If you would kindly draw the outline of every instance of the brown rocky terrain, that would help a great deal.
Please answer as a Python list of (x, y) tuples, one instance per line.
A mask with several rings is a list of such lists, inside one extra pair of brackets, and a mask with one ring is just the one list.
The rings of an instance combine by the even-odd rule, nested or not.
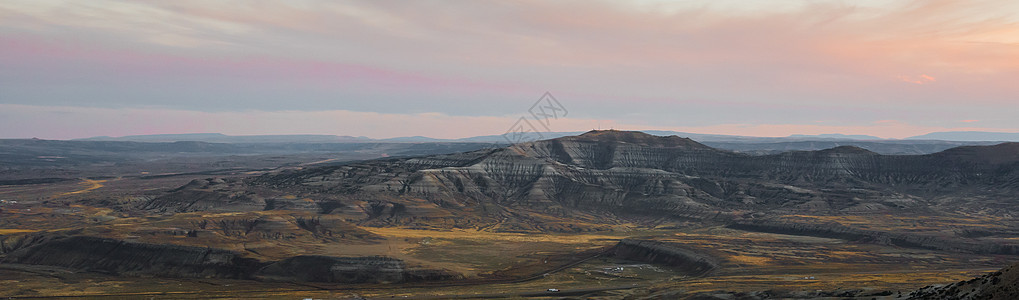
[[(17, 183), (5, 195), (30, 195), (0, 213), (0, 278), (53, 273), (48, 268), (123, 278), (127, 276), (285, 283), (388, 284), (397, 287), (410, 282), (501, 288), (551, 282), (577, 287), (579, 295), (605, 292), (588, 289), (605, 281), (625, 282), (628, 295), (738, 295), (737, 289), (766, 298), (762, 285), (825, 291), (813, 293), (784, 292), (773, 295), (860, 296), (915, 289), (947, 275), (957, 279), (1013, 260), (1019, 252), (1015, 205), (1019, 195), (1019, 143), (955, 148), (927, 155), (884, 155), (849, 146), (817, 151), (796, 151), (767, 155), (749, 155), (712, 148), (686, 138), (611, 130), (468, 152), (314, 164), (289, 164), (278, 168), (212, 177), (204, 173)], [(884, 290), (847, 291), (847, 283), (874, 284)], [(830, 282), (798, 281), (806, 272), (828, 275)], [(904, 278), (899, 274), (922, 271), (927, 275)], [(728, 285), (732, 280), (744, 280), (747, 284)]]
[[(795, 214), (834, 215), (885, 212), (961, 212), (1000, 217), (1013, 216), (1019, 183), (1019, 143), (957, 148), (935, 154), (912, 156), (888, 156), (853, 147), (762, 156), (751, 156), (714, 149), (685, 138), (652, 136), (638, 132), (594, 131), (578, 136), (526, 143), (504, 148), (435, 156), (372, 161), (338, 166), (283, 170), (246, 181), (253, 187), (284, 191), (317, 199), (318, 210), (358, 216), (365, 223), (384, 225), (475, 227), (496, 226), (496, 230), (597, 230), (598, 226), (574, 227), (550, 226), (546, 218), (572, 218), (595, 224), (614, 218), (680, 217), (708, 222), (733, 222), (739, 226), (777, 231), (777, 225), (761, 226), (773, 215)], [(231, 188), (182, 189), (174, 193), (202, 193), (221, 189), (220, 194), (182, 196), (172, 194), (153, 200), (148, 206), (185, 212), (194, 203), (170, 200), (176, 198), (194, 199), (223, 198), (217, 201), (237, 206), (248, 200)], [(263, 208), (263, 202), (250, 203), (251, 210)], [(990, 252), (1012, 252), (1008, 246)]]

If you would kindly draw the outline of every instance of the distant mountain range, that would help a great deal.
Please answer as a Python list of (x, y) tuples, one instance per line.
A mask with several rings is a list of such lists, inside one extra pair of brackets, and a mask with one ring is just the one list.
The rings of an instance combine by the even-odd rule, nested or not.
[[(78, 139), (76, 140), (99, 141), (171, 142), (180, 141), (194, 141), (218, 143), (333, 143), (356, 142), (405, 142), (409, 143), (440, 142), (509, 143), (503, 135), (491, 135), (452, 139), (446, 139), (418, 136), (377, 139), (361, 136), (317, 135), (227, 135), (219, 133), (195, 133), (191, 134), (171, 134), (137, 135), (118, 137), (103, 136)], [(1019, 142), (1019, 133), (981, 132), (973, 131), (937, 132), (901, 139), (884, 139), (879, 137), (866, 135), (825, 134), (813, 135), (791, 135), (787, 137), (761, 137), (730, 135), (702, 134), (672, 131), (646, 130), (642, 132), (654, 135), (665, 136), (675, 135), (689, 138), (702, 142), (776, 143), (781, 142), (826, 141), (879, 141), (884, 142), (929, 140), (934, 141), (995, 142)], [(527, 141), (557, 138), (582, 134), (582, 131), (574, 132), (546, 132), (525, 134), (521, 140)]]
[(189, 141), (216, 143), (326, 143), (349, 142), (369, 142), (374, 140), (363, 136), (359, 137), (331, 135), (302, 135), (298, 134), (292, 135), (239, 135), (235, 136), (218, 133), (192, 133), (188, 134), (168, 134), (136, 135), (117, 137), (102, 136), (79, 139), (74, 140), (91, 141), (122, 141), (145, 142), (166, 142)]
[(831, 139), (840, 139), (863, 140), (883, 140), (883, 138), (878, 137), (874, 136), (864, 135), (849, 135), (841, 134), (835, 133), (837, 134), (828, 134), (810, 135), (806, 135), (798, 134), (788, 136), (791, 138), (808, 138)]
[(956, 131), (954, 132), (936, 132), (923, 135), (905, 138), (911, 140), (936, 140), (959, 141), (1008, 141), (1012, 142), (1019, 141), (1019, 133), (984, 132), (972, 131)]

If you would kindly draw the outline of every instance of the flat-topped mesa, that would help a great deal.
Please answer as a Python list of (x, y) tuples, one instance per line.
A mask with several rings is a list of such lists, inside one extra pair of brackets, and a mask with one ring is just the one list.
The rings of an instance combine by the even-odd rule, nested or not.
[(839, 146), (833, 148), (816, 151), (820, 154), (831, 154), (854, 155), (881, 155), (877, 153), (869, 150), (854, 146)]
[(568, 141), (618, 143), (625, 143), (634, 144), (651, 147), (678, 148), (713, 150), (715, 149), (690, 139), (677, 136), (657, 136), (638, 131), (600, 130), (591, 130), (581, 135), (564, 137), (555, 140)]
[(616, 167), (658, 169), (667, 169), (674, 164), (686, 160), (705, 160), (704, 156), (727, 156), (733, 153), (712, 148), (687, 138), (675, 136), (656, 136), (637, 131), (601, 130), (603, 131), (590, 131), (581, 135), (518, 144), (508, 149), (509, 153), (516, 153), (528, 158), (553, 161), (563, 164), (592, 169), (610, 169)]

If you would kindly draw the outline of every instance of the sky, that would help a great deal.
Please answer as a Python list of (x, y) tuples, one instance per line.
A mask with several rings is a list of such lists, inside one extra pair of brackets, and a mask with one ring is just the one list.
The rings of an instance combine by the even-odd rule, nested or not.
[(1019, 132), (1019, 0), (937, 0), (837, 1), (831, 0), (583, 1), (218, 1), (0, 0), (0, 138), (40, 138), (55, 139), (146, 134), (216, 132), (234, 135), (271, 134), (330, 134), (384, 138), (406, 136), (453, 138), (506, 133), (548, 91), (568, 113), (549, 122), (547, 130), (644, 129), (755, 136), (838, 133), (900, 138), (940, 131)]

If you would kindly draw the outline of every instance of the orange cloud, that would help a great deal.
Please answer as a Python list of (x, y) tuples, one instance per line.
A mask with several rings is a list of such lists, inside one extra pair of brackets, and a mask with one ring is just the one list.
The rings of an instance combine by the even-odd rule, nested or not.
[(902, 81), (910, 83), (919, 84), (921, 85), (937, 81), (934, 77), (925, 74), (921, 74), (915, 77), (902, 75), (896, 77)]

